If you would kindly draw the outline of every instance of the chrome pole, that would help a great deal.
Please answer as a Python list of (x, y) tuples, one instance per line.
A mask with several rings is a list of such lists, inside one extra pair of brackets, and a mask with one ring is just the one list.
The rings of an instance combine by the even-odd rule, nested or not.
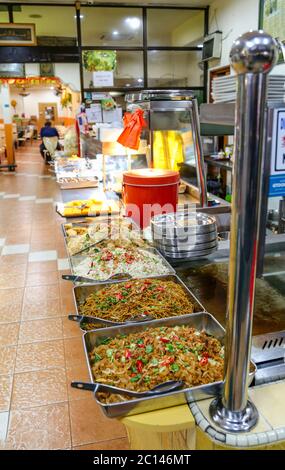
[(230, 55), (232, 65), (238, 76), (238, 82), (235, 121), (235, 132), (234, 149), (235, 147), (230, 250), (228, 300), (227, 327), (226, 331), (225, 384), (222, 397), (217, 398), (210, 404), (210, 413), (213, 420), (220, 427), (231, 432), (242, 432), (247, 431), (254, 427), (258, 420), (258, 413), (253, 403), (248, 400), (248, 380), (251, 349), (252, 321), (253, 314), (257, 256), (259, 234), (263, 161), (263, 139), (264, 121), (268, 74), (276, 62), (277, 58), (277, 46), (275, 40), (264, 31), (251, 31), (238, 38), (233, 44)]
[(198, 187), (199, 190), (200, 204), (201, 207), (207, 207), (208, 205), (207, 188), (205, 168), (204, 163), (204, 159), (202, 145), (200, 134), (200, 124), (199, 120), (198, 107), (196, 98), (191, 99), (190, 115), (192, 127), (192, 134), (194, 146), (196, 164)]

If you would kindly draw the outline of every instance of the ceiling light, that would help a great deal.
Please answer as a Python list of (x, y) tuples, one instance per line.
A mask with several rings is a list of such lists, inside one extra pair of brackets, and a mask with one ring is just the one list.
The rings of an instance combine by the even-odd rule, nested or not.
[(141, 79), (140, 77), (137, 81), (140, 83), (144, 82), (143, 81), (142, 77)]
[(135, 17), (128, 17), (130, 18), (126, 18), (126, 22), (130, 27), (130, 28), (134, 29), (138, 29), (140, 26), (141, 22), (139, 18)]
[(128, 83), (124, 86), (129, 87), (131, 86), (130, 83)]
[(112, 32), (113, 35), (117, 35), (120, 33), (116, 30)]
[(203, 48), (203, 44), (198, 44), (197, 47), (199, 48)]
[[(84, 17), (84, 15), (80, 14), (80, 19), (83, 19)], [(74, 16), (75, 20), (77, 17), (75, 14)]]

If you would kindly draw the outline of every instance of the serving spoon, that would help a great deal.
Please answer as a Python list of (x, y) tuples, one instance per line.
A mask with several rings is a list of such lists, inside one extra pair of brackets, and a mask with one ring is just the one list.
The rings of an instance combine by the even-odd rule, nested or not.
[(115, 394), (123, 394), (131, 397), (142, 398), (150, 396), (155, 396), (174, 391), (181, 389), (184, 385), (183, 381), (170, 380), (160, 384), (147, 391), (139, 392), (134, 391), (114, 386), (104, 384), (97, 382), (94, 383), (78, 382), (75, 381), (71, 382), (71, 387), (84, 390), (96, 392), (107, 392)]
[(90, 283), (91, 282), (98, 284), (103, 284), (109, 281), (118, 280), (122, 280), (122, 281), (131, 279), (132, 277), (130, 274), (126, 273), (117, 273), (104, 280), (98, 280), (82, 276), (76, 275), (62, 275), (62, 279), (65, 280), (71, 281), (75, 283), (78, 282)]
[(138, 315), (131, 317), (127, 320), (124, 322), (119, 322), (103, 319), (99, 317), (94, 317), (86, 315), (79, 315), (69, 314), (68, 317), (69, 320), (79, 322), (83, 321), (87, 323), (100, 323), (103, 325), (111, 326), (115, 326), (130, 323), (143, 322), (154, 319), (154, 317), (150, 315), (143, 315), (145, 314)]

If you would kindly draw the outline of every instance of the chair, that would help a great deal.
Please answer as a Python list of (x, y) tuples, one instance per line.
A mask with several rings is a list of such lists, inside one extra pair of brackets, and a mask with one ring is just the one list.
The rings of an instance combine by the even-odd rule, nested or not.
[(29, 140), (30, 140), (31, 145), (33, 141), (34, 131), (34, 126), (30, 125), (26, 128), (24, 138), (25, 136), (26, 141)]
[(46, 163), (50, 162), (49, 161), (54, 159), (54, 155), (57, 148), (58, 142), (58, 137), (56, 136), (52, 137), (43, 137), (43, 141), (45, 148), (45, 150), (43, 150), (45, 158)]

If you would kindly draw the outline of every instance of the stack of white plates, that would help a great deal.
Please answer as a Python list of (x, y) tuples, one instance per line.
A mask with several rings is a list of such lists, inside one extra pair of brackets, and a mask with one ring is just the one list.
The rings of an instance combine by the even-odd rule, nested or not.
[(165, 257), (172, 259), (194, 259), (207, 257), (217, 249), (217, 228), (215, 219), (206, 214), (193, 212), (179, 211), (179, 212), (160, 215), (153, 217), (151, 223), (152, 236), (154, 244)]
[[(227, 75), (229, 76), (218, 77), (213, 80), (212, 89), (212, 93), (211, 93), (214, 103), (219, 103), (234, 102), (236, 98), (237, 83), (235, 75)], [(267, 102), (281, 102), (285, 101), (285, 75), (270, 75), (269, 78), (267, 98)]]

